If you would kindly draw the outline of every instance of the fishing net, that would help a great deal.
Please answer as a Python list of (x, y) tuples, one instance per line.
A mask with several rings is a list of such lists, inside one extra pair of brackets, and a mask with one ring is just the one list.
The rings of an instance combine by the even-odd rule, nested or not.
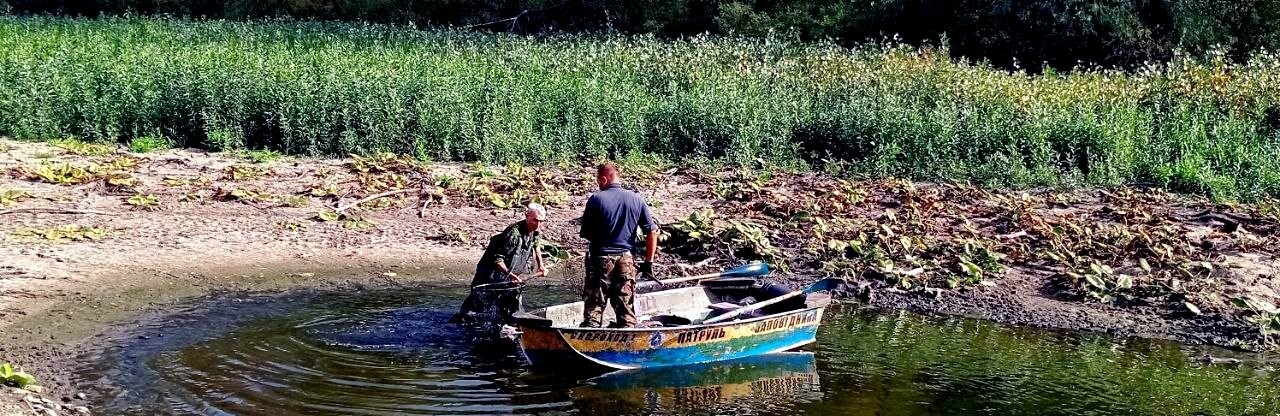
[(522, 303), (522, 295), (525, 284), (521, 282), (501, 282), (474, 286), (471, 290), (471, 296), (476, 308), (468, 313), (471, 326), (478, 331), (480, 336), (495, 338), (500, 335), (502, 326), (515, 324), (514, 314), (523, 310)]

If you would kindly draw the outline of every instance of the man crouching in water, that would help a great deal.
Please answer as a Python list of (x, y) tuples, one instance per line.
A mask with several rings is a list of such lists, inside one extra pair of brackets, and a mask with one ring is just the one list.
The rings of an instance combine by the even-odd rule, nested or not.
[[(530, 204), (527, 209), (525, 219), (509, 226), (502, 232), (491, 237), (485, 251), (477, 265), (475, 274), (471, 283), (473, 289), (480, 285), (509, 282), (523, 283), (526, 274), (530, 273), (530, 266), (537, 266), (533, 271), (533, 277), (546, 276), (539, 247), (539, 226), (546, 218), (545, 208), (539, 204)], [(486, 307), (473, 290), (463, 303), (460, 312), (452, 318), (450, 322), (470, 322), (474, 320), (474, 315), (482, 313)], [(500, 305), (507, 309), (517, 310), (520, 305)]]
[[(601, 327), (606, 296), (618, 317), (611, 327), (636, 327), (637, 321), (634, 311), (634, 291), (637, 272), (647, 277), (652, 278), (652, 263), (656, 254), (658, 236), (657, 227), (643, 198), (635, 193), (622, 188), (618, 167), (610, 162), (597, 166), (597, 183), (600, 190), (589, 198), (582, 219), (580, 236), (589, 241), (589, 252), (586, 259), (586, 272), (582, 296), (584, 303), (584, 320), (581, 327)], [(646, 235), (644, 261), (637, 265), (632, 254), (632, 245), (638, 227)]]

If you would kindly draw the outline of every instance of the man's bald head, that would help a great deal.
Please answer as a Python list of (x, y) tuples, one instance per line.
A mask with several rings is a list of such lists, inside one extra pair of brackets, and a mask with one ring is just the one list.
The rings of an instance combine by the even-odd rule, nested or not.
[(620, 182), (621, 177), (619, 169), (616, 164), (609, 162), (603, 162), (597, 166), (597, 181), (599, 188), (603, 190), (611, 184)]

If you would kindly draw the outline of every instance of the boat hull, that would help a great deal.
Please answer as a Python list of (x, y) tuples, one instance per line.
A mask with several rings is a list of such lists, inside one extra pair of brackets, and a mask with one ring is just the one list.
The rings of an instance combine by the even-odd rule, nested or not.
[(659, 328), (625, 328), (621, 329), (560, 327), (543, 327), (520, 323), (520, 342), (522, 350), (532, 365), (545, 367), (592, 366), (613, 369), (631, 369), (686, 365), (736, 359), (791, 350), (814, 342), (825, 305), (756, 318), (715, 324)]

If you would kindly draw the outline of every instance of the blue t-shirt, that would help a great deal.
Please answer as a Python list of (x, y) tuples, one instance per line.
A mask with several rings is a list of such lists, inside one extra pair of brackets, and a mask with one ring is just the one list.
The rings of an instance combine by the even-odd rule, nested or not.
[(646, 234), (651, 233), (656, 227), (646, 203), (641, 196), (623, 188), (618, 184), (611, 184), (605, 189), (594, 194), (589, 198), (582, 219), (580, 236), (588, 240), (590, 253), (594, 255), (618, 255), (629, 252), (633, 249), (632, 243), (636, 237), (637, 226)]

